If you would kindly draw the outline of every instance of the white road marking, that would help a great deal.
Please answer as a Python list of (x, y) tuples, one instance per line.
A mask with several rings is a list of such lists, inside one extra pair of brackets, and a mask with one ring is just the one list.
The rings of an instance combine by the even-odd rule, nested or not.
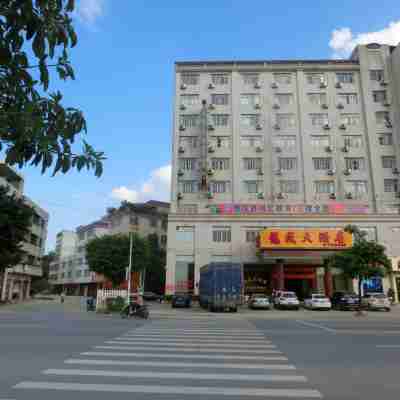
[(207, 396), (216, 395), (248, 397), (252, 396), (257, 397), (268, 397), (299, 398), (322, 398), (322, 394), (318, 390), (298, 389), (238, 388), (216, 387), (201, 387), (179, 386), (135, 385), (105, 384), (91, 384), (75, 383), (53, 382), (36, 382), (26, 381), (13, 386), (17, 389), (36, 389), (59, 390), (67, 391), (96, 392), (129, 393), (175, 394), (190, 395), (203, 395)]
[(133, 333), (128, 333), (127, 336), (135, 336), (137, 333), (153, 335), (153, 334), (160, 335), (172, 334), (185, 335), (209, 335), (218, 336), (253, 337), (264, 337), (264, 334), (249, 331), (243, 332), (233, 332), (228, 330), (220, 331), (214, 331), (205, 329), (203, 330), (194, 330), (176, 329), (171, 330), (143, 331), (137, 331)]
[(266, 369), (271, 370), (275, 369), (280, 370), (291, 370), (296, 369), (294, 365), (274, 364), (238, 364), (240, 363), (230, 364), (226, 363), (220, 364), (207, 363), (175, 362), (153, 361), (147, 361), (105, 360), (81, 359), (68, 359), (63, 362), (66, 364), (89, 365), (104, 365), (135, 366), (165, 367), (199, 368), (238, 369), (255, 369), (262, 370)]
[(319, 329), (332, 333), (336, 333), (338, 332), (334, 329), (327, 327), (323, 325), (307, 322), (299, 320), (294, 320), (298, 323), (306, 326), (315, 328)]
[[(192, 352), (200, 353), (198, 352), (211, 353), (227, 353), (229, 354), (234, 353), (238, 353), (251, 354), (249, 353), (258, 354), (279, 354), (282, 352), (275, 350), (267, 350), (239, 349), (203, 349), (196, 346), (192, 346), (191, 348), (181, 348), (177, 349), (172, 347), (157, 347), (157, 351), (168, 352), (172, 352), (176, 353), (177, 351), (182, 352)], [(124, 350), (137, 350), (154, 351), (155, 349), (154, 347), (138, 346), (107, 346), (101, 345), (99, 346), (94, 346), (94, 348), (99, 349)]]
[(307, 378), (305, 376), (295, 375), (281, 375), (253, 374), (249, 375), (245, 374), (218, 374), (174, 372), (159, 372), (151, 371), (147, 372), (143, 371), (121, 371), (99, 370), (66, 369), (65, 369), (49, 369), (42, 372), (46, 375), (75, 376), (98, 376), (105, 377), (138, 378), (172, 379), (215, 380), (255, 381), (274, 382), (307, 382)]
[(156, 343), (152, 343), (143, 341), (123, 341), (114, 340), (110, 341), (106, 341), (105, 343), (110, 344), (145, 345), (149, 345), (158, 347), (159, 346), (187, 347), (194, 347), (199, 348), (197, 347), (220, 348), (235, 348), (252, 349), (275, 348), (275, 345), (267, 344), (264, 345), (260, 344), (231, 344), (217, 343), (213, 344), (205, 343), (197, 343), (189, 342), (190, 344), (186, 343), (172, 342), (160, 341)]
[(400, 343), (399, 345), (395, 344), (389, 345), (390, 344), (386, 345), (376, 345), (377, 348), (400, 348)]
[(213, 354), (208, 355), (194, 354), (182, 354), (178, 353), (174, 354), (147, 353), (139, 353), (123, 352), (125, 353), (117, 352), (84, 352), (79, 355), (90, 356), (99, 356), (122, 357), (127, 357), (150, 358), (174, 358), (191, 359), (195, 359), (236, 360), (253, 360), (276, 361), (288, 361), (287, 357), (281, 356), (260, 356), (222, 355), (217, 355)]
[(171, 337), (173, 338), (167, 337), (160, 338), (138, 337), (140, 338), (132, 337), (118, 337), (112, 340), (132, 341), (161, 342), (185, 342), (194, 343), (192, 342), (201, 343), (214, 343), (218, 344), (222, 343), (229, 344), (249, 344), (249, 340), (250, 340), (250, 344), (259, 343), (269, 344), (272, 342), (266, 339), (226, 339), (218, 338), (214, 339), (210, 338), (211, 339), (205, 338), (191, 338)]

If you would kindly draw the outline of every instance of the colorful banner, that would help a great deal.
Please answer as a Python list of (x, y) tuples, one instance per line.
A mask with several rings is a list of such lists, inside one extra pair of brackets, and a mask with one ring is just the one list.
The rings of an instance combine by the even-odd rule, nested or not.
[(320, 204), (299, 204), (295, 205), (283, 204), (266, 205), (260, 204), (245, 204), (224, 203), (218, 204), (210, 205), (211, 214), (218, 215), (232, 215), (255, 214), (273, 214), (277, 213), (290, 214), (366, 214), (370, 212), (369, 206), (364, 204), (354, 205), (340, 203)]
[(343, 249), (351, 247), (353, 243), (352, 234), (348, 233), (341, 229), (270, 229), (262, 230), (259, 237), (259, 249), (307, 249)]

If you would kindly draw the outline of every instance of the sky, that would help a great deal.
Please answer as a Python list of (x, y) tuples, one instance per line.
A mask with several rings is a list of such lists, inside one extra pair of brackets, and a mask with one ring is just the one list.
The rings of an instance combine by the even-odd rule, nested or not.
[(75, 70), (76, 80), (63, 82), (54, 79), (51, 89), (63, 91), (64, 105), (77, 107), (84, 111), (88, 126), (87, 141), (97, 149), (105, 152), (107, 157), (102, 178), (96, 178), (92, 172), (82, 171), (52, 177), (50, 172), (42, 175), (38, 169), (27, 167), (20, 170), (25, 178), (25, 193), (50, 213), (47, 249), (54, 248), (56, 233), (63, 229), (74, 229), (78, 226), (89, 223), (104, 215), (107, 207), (118, 206), (121, 200), (144, 201), (151, 199), (169, 200), (174, 62), (187, 60), (296, 59), (347, 58), (356, 44), (376, 41), (393, 44), (400, 42), (400, 9), (397, 0), (294, 1), (278, 2), (262, 0), (244, 1), (226, 0), (203, 0), (199, 2), (176, 0), (79, 0), (73, 18), (79, 41), (77, 46), (70, 51), (70, 57)]

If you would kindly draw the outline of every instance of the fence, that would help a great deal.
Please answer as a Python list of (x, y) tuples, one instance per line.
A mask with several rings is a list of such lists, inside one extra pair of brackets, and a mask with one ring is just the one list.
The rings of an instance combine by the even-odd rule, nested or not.
[(126, 298), (127, 296), (127, 290), (121, 289), (99, 289), (97, 292), (96, 309), (98, 309), (105, 308), (107, 299), (110, 298), (114, 298), (121, 297)]

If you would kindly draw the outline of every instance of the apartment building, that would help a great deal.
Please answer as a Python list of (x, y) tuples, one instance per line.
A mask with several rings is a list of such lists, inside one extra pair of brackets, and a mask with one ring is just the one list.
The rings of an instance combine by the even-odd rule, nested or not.
[(42, 276), (41, 259), (45, 251), (45, 245), (47, 237), (47, 229), (49, 217), (48, 213), (24, 194), (24, 178), (12, 168), (3, 162), (0, 162), (0, 186), (4, 186), (8, 189), (9, 193), (13, 193), (17, 196), (23, 198), (25, 203), (34, 210), (30, 231), (23, 244), (23, 250), (27, 253), (22, 263), (11, 268), (7, 268), (4, 274), (0, 278), (0, 301), (21, 301), (29, 298), (32, 278)]
[(398, 274), (400, 218), (399, 158), (400, 129), (400, 47), (373, 44), (357, 46), (349, 60), (290, 60), (177, 62), (175, 66), (175, 88), (173, 133), (172, 200), (168, 224), (167, 293), (184, 290), (197, 293), (200, 267), (212, 261), (233, 261), (243, 263), (247, 293), (285, 288), (295, 290), (302, 297), (312, 289), (324, 290), (329, 295), (333, 290), (350, 289), (353, 283), (344, 279), (338, 271), (330, 272), (323, 267), (323, 260), (326, 255), (349, 245), (344, 239), (343, 226), (354, 223), (367, 232), (369, 238), (384, 244), (393, 262), (394, 273), (385, 279), (365, 282), (365, 287), (377, 290), (400, 289), (400, 278)]

